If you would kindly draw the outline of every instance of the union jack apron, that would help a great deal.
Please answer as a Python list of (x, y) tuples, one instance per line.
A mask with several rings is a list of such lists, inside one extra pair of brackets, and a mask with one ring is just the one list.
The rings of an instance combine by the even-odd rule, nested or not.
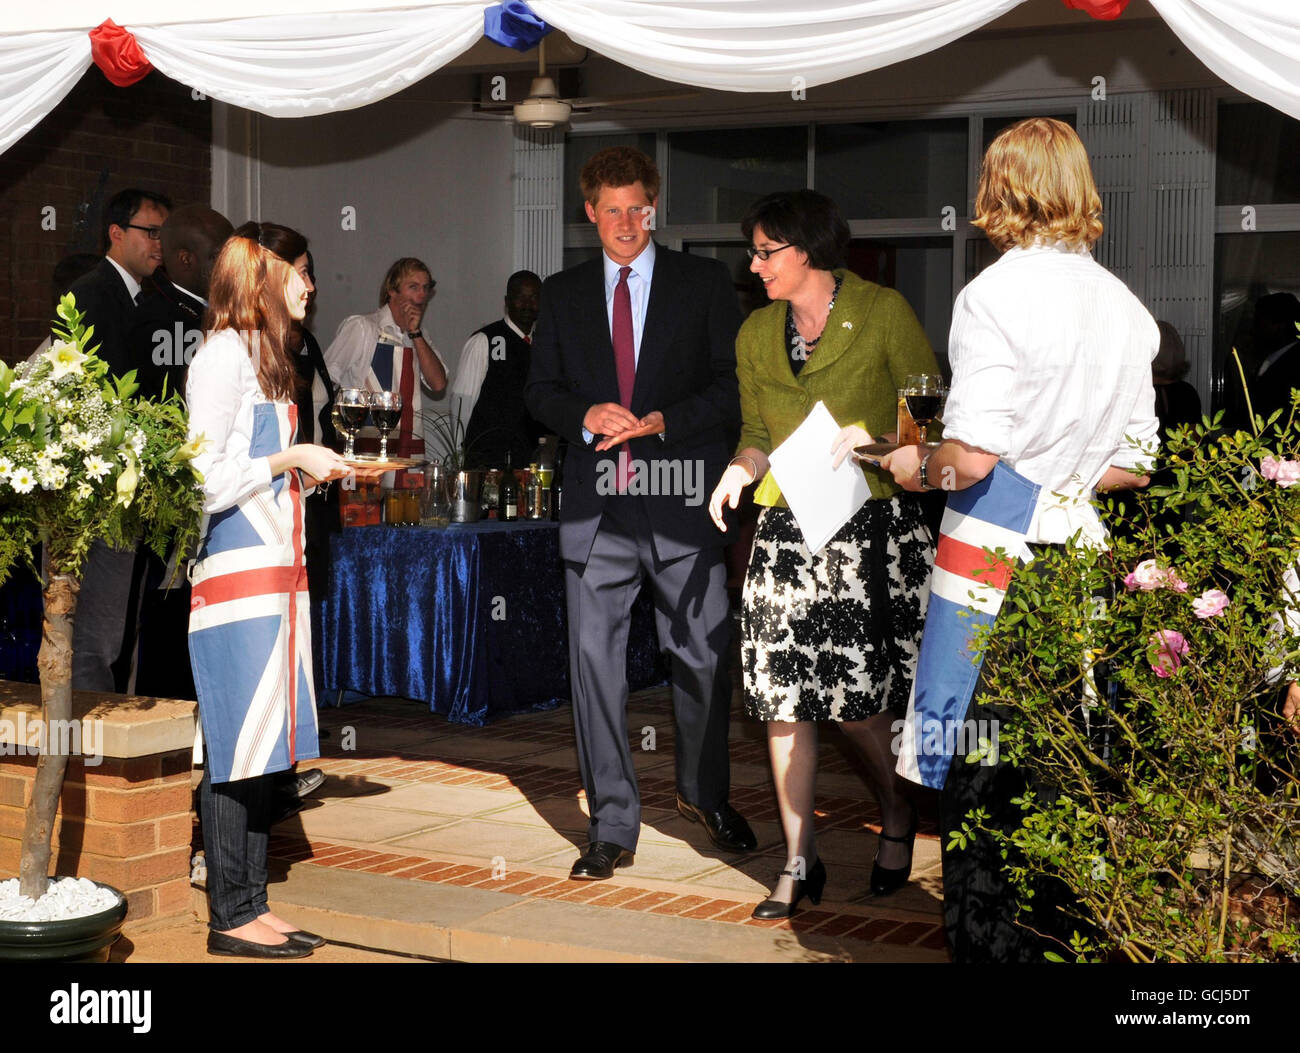
[[(971, 651), (978, 630), (995, 622), (1017, 562), (1030, 557), (1025, 541), (1041, 488), (998, 461), (991, 473), (977, 484), (948, 494), (931, 580), (929, 603), (912, 691), (901, 736), (896, 773), (909, 780), (937, 790), (944, 786), (958, 740), (973, 741), (965, 724), (984, 657)], [(994, 557), (988, 550), (1002, 550), (1004, 558)]]
[[(288, 471), (242, 499), (236, 506), (204, 518), (197, 560), (191, 570), (192, 591), (189, 642), (210, 779), (216, 784), (289, 769), (298, 760), (319, 757), (311, 652), (309, 592), (304, 562), (303, 504), (298, 472)], [(255, 405), (249, 458), (264, 457), (288, 448), (297, 430), (297, 406), (269, 402)]]

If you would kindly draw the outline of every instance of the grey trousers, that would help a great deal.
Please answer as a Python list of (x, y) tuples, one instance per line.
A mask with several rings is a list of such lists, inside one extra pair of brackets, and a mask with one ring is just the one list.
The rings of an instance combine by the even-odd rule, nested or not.
[(136, 555), (135, 547), (124, 550), (114, 549), (100, 539), (92, 543), (84, 565), (74, 625), (72, 684), (73, 689), (113, 692), (117, 689), (111, 667), (123, 649), (123, 639), (130, 612), (132, 578)]
[(644, 581), (652, 589), (660, 646), (670, 653), (675, 730), (677, 792), (690, 803), (712, 811), (726, 803), (729, 791), (728, 725), (731, 692), (726, 660), (731, 631), (722, 550), (713, 547), (665, 564), (656, 560), (648, 521), (638, 498), (610, 498), (587, 564), (565, 563), (571, 678), (579, 766), (590, 809), (589, 840), (611, 842), (629, 850), (636, 850), (641, 818), (639, 795), (628, 737), (626, 659), (631, 609)]

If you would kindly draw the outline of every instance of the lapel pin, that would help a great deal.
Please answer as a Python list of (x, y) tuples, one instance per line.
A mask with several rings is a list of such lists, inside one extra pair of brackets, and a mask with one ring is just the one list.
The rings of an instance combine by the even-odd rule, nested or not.
[(842, 323), (842, 327), (847, 329), (852, 330), (853, 326), (851, 321), (845, 321)]

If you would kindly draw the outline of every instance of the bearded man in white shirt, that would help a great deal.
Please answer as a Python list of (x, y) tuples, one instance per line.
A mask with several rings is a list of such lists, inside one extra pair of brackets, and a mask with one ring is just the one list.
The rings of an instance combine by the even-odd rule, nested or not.
[(341, 323), (334, 339), (323, 355), (336, 388), (359, 388), (375, 391), (394, 391), (402, 396), (401, 419), (388, 448), (401, 457), (424, 454), (422, 386), (436, 399), (447, 387), (447, 373), (444, 360), (423, 329), (424, 317), (436, 285), (427, 266), (417, 258), (403, 257), (391, 264), (381, 285), (378, 310), (369, 314), (349, 316)]
[[(1004, 255), (960, 292), (954, 307), (949, 349), (953, 378), (944, 419), (944, 442), (931, 452), (909, 445), (884, 458), (882, 464), (905, 489), (965, 489), (985, 479), (999, 461), (1042, 488), (1025, 539), (1030, 545), (1105, 544), (1105, 531), (1091, 502), (1094, 491), (1146, 486), (1159, 431), (1150, 366), (1160, 344), (1156, 321), (1124, 284), (1094, 261), (1089, 250), (1102, 233), (1101, 206), (1084, 146), (1072, 128), (1054, 119), (1032, 118), (1003, 131), (988, 149), (981, 173), (974, 221)], [(1007, 832), (1019, 826), (1022, 813), (1009, 802), (1027, 788), (1023, 776), (1009, 764), (966, 764), (959, 745), (943, 787), (940, 812), (946, 926), (954, 960), (979, 963), (1043, 961), (1044, 942), (1016, 921), (1016, 896), (1004, 877), (1000, 849), (982, 833), (963, 850), (948, 850), (948, 831), (958, 829), (969, 811), (980, 806)], [(1067, 902), (1062, 887), (1034, 900), (1033, 928), (1061, 937), (1077, 924), (1052, 904)], [(983, 703), (977, 690), (968, 717), (1002, 717)]]

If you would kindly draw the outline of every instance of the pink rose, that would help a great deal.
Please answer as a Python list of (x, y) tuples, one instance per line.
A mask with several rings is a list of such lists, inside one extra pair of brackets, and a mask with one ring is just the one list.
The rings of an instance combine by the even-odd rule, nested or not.
[(1177, 593), (1186, 593), (1189, 588), (1188, 584), (1179, 577), (1176, 571), (1171, 568), (1167, 573), (1166, 582), (1166, 587)]
[(1300, 482), (1300, 461), (1292, 460), (1279, 460), (1268, 455), (1261, 460), (1261, 474), (1266, 478), (1285, 488)]
[(1125, 577), (1124, 582), (1126, 586), (1130, 591), (1138, 589), (1145, 591), (1153, 591), (1164, 586), (1166, 582), (1167, 572), (1159, 567), (1153, 558), (1139, 563), (1135, 570)]
[(1197, 618), (1206, 619), (1221, 615), (1229, 604), (1229, 599), (1223, 591), (1218, 589), (1205, 590), (1199, 597), (1192, 600), (1192, 605)]
[(1168, 678), (1182, 664), (1183, 658), (1189, 651), (1188, 645), (1182, 634), (1173, 630), (1158, 630), (1150, 639), (1151, 646), (1156, 648), (1155, 655), (1156, 661), (1150, 664), (1157, 677)]

